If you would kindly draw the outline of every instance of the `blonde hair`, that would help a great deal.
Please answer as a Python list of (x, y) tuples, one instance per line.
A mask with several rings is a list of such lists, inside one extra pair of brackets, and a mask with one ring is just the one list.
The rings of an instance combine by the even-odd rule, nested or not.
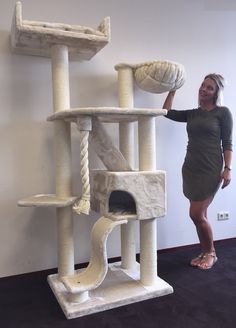
[(209, 73), (211, 74), (206, 75), (204, 79), (204, 80), (208, 78), (212, 79), (216, 84), (217, 86), (217, 90), (215, 100), (215, 104), (219, 106), (222, 106), (223, 104), (223, 92), (225, 84), (225, 80), (222, 75), (214, 73)]

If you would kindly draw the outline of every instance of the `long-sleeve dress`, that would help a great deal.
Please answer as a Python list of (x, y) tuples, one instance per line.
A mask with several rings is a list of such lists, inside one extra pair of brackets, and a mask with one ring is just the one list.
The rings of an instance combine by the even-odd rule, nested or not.
[(232, 151), (232, 134), (233, 122), (232, 115), (227, 107), (217, 107), (210, 111), (203, 110), (199, 106), (199, 108), (188, 110), (169, 110), (166, 117), (172, 120), (180, 122), (186, 122), (187, 124), (188, 143), (186, 156), (182, 167), (183, 187), (184, 194), (189, 200), (196, 201), (201, 201), (206, 199), (210, 196), (215, 194), (218, 189), (221, 182), (221, 175), (223, 163), (223, 153), (226, 149)]

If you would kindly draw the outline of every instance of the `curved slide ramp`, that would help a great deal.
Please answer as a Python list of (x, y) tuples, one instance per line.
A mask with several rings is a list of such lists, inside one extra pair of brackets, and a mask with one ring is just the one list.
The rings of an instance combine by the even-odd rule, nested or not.
[(73, 294), (79, 293), (97, 288), (103, 281), (107, 273), (108, 269), (107, 253), (106, 244), (108, 236), (115, 227), (122, 224), (127, 223), (127, 220), (122, 220), (114, 221), (104, 216), (97, 220), (93, 227), (91, 234), (91, 256), (89, 264), (87, 268), (83, 271), (77, 274), (70, 276), (65, 276), (61, 278), (61, 280), (65, 286), (67, 290)]

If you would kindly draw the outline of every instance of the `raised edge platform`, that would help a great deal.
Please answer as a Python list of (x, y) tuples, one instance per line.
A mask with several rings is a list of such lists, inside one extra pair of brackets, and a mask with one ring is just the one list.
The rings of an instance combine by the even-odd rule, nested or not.
[(14, 52), (20, 54), (33, 55), (51, 57), (51, 47), (54, 45), (64, 45), (68, 47), (70, 56), (80, 60), (89, 60), (108, 43), (110, 42), (110, 17), (105, 17), (98, 27), (95, 29), (85, 26), (43, 22), (24, 20), (22, 18), (22, 5), (19, 0), (16, 4), (12, 22), (11, 35), (11, 45)]
[(75, 303), (69, 302), (69, 294), (66, 290), (62, 282), (58, 278), (57, 274), (48, 276), (48, 282), (64, 313), (67, 318), (71, 319), (107, 310), (121, 306), (149, 299), (166, 295), (173, 293), (173, 288), (161, 278), (157, 277), (155, 286), (144, 286), (140, 283), (139, 272), (139, 265), (137, 262), (137, 266), (133, 271), (123, 270), (120, 266), (120, 262), (109, 265), (109, 270), (102, 284), (96, 289), (89, 292), (89, 299), (81, 303)]

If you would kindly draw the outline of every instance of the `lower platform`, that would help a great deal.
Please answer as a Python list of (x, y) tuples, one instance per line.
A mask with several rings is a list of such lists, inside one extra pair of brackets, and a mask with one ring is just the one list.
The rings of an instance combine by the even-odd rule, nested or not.
[(149, 299), (166, 295), (173, 293), (173, 288), (165, 281), (158, 277), (155, 284), (151, 286), (143, 286), (140, 282), (139, 271), (139, 265), (137, 262), (137, 267), (133, 271), (121, 269), (121, 262), (117, 262), (109, 265), (108, 273), (100, 286), (94, 290), (89, 291), (89, 299), (80, 303), (69, 302), (69, 294), (59, 279), (57, 274), (48, 276), (48, 282), (64, 313), (67, 319), (71, 319), (107, 310), (121, 306)]

